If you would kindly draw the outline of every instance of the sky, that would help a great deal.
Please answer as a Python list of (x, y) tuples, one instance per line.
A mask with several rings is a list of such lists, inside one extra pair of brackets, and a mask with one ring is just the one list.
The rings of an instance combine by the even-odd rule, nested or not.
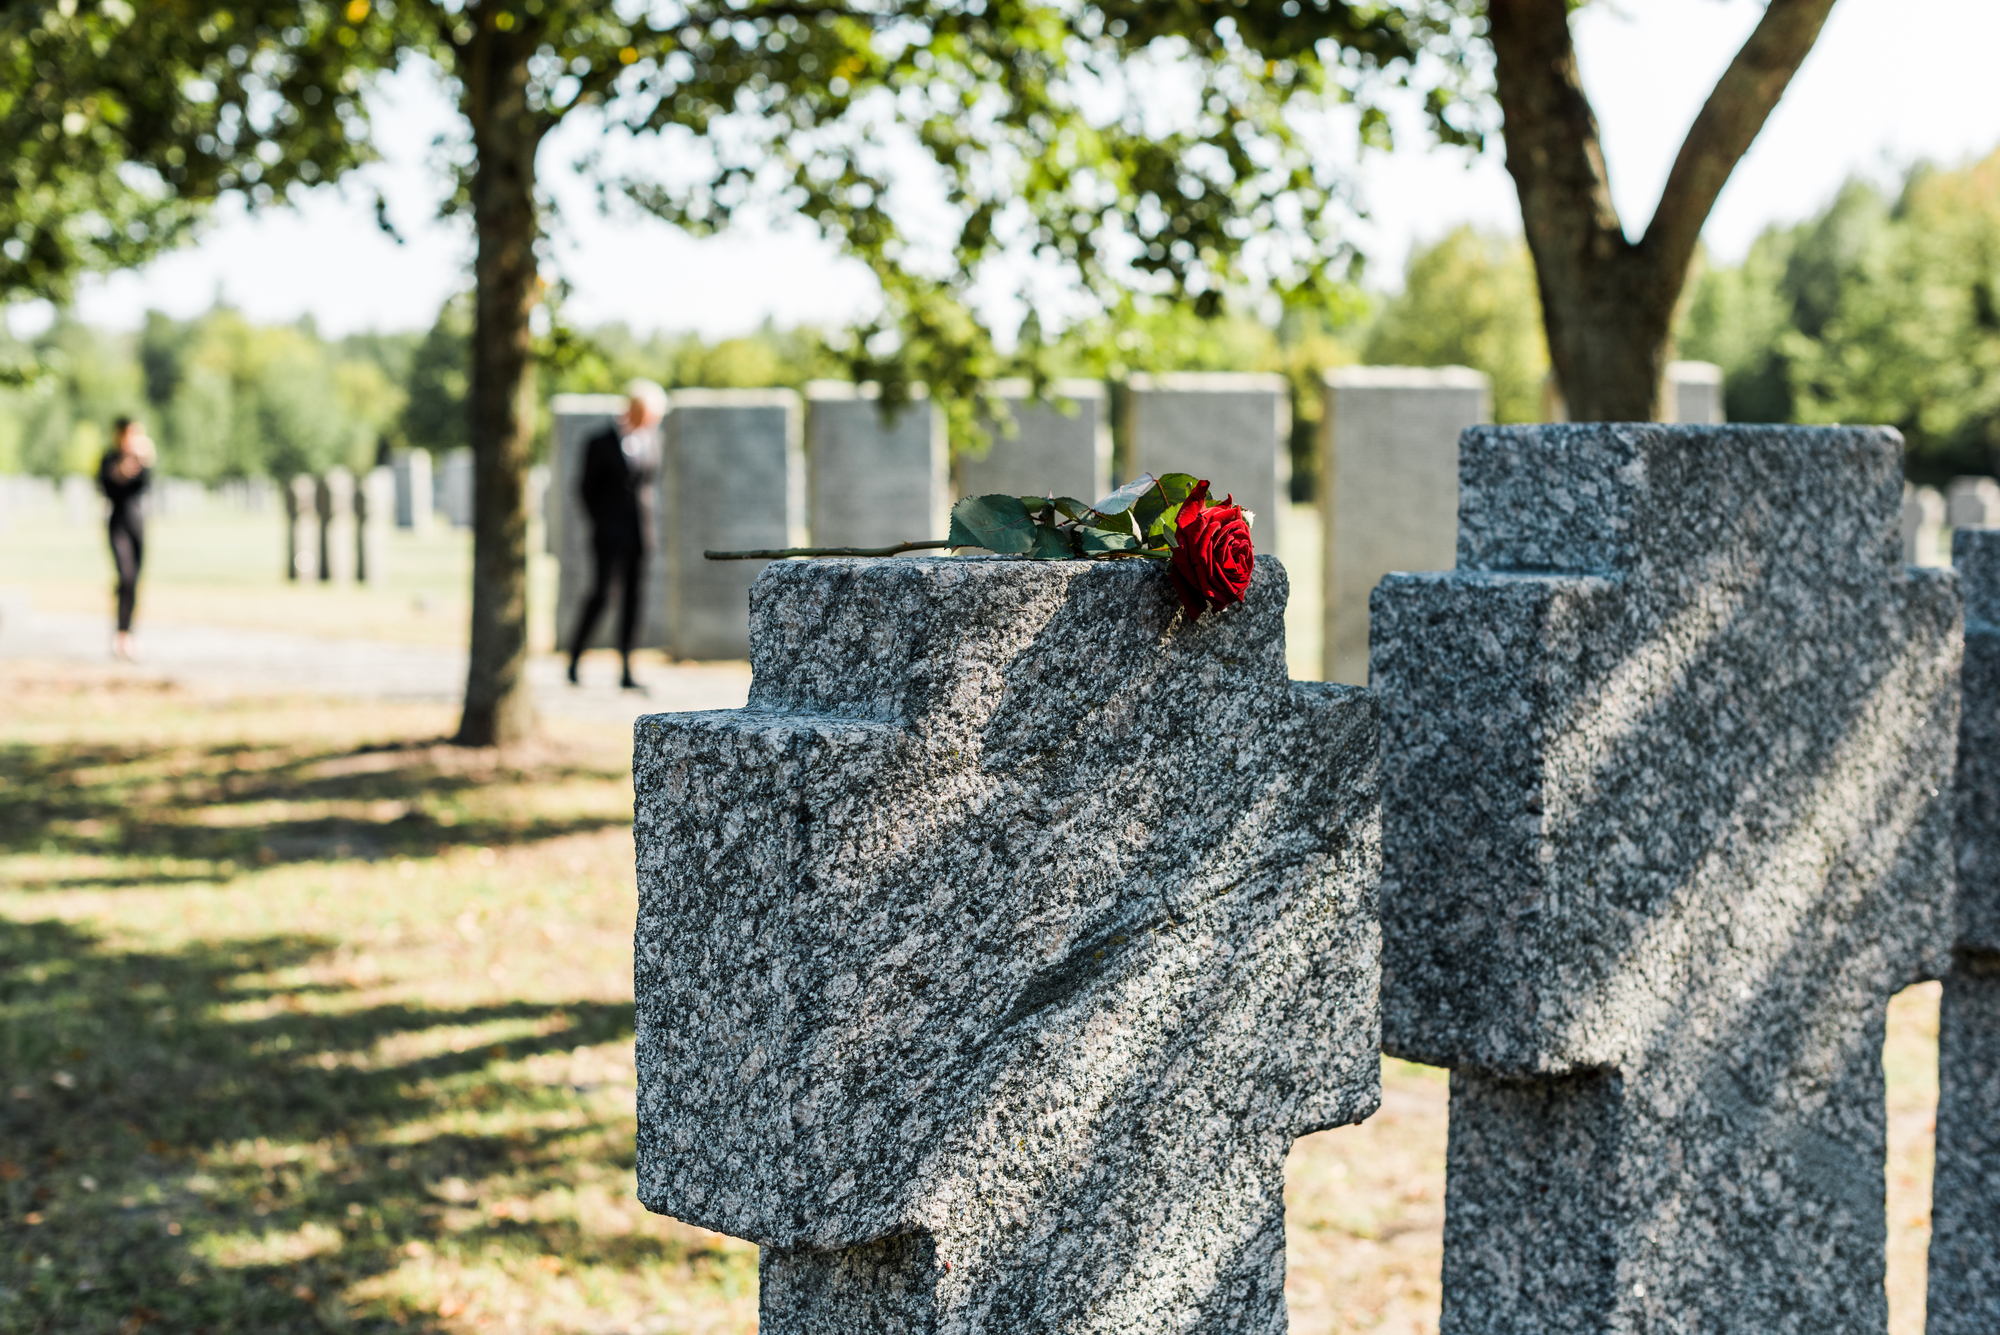
[[(374, 103), (383, 162), (370, 170), (367, 189), (318, 191), (301, 206), (254, 215), (226, 206), (201, 242), (138, 270), (89, 281), (77, 303), (86, 322), (134, 328), (152, 308), (186, 319), (221, 297), (262, 323), (313, 317), (324, 335), (428, 327), (444, 299), (466, 285), (471, 241), (463, 223), (436, 221), (437, 176), (429, 167), (434, 139), (453, 127), (451, 106), (428, 73), (416, 69), (382, 86)], [(1915, 159), (1952, 165), (2000, 148), (2000, 99), (1990, 94), (1992, 52), (2000, 48), (2000, 0), (1839, 0), (1815, 49), (1719, 200), (1704, 235), (1715, 262), (1738, 260), (1761, 229), (1808, 217), (1853, 174), (1891, 183)], [(566, 166), (584, 144), (580, 126), (560, 130), (543, 149), (542, 172), (564, 215), (555, 261), (574, 289), (566, 317), (581, 326), (619, 320), (638, 330), (694, 331), (712, 339), (743, 332), (761, 323), (844, 325), (873, 306), (873, 284), (865, 272), (802, 229), (766, 225), (700, 241), (630, 212), (606, 217)], [(1686, 128), (1764, 6), (1756, 0), (1600, 0), (1576, 18), (1580, 66), (1602, 129), (1615, 200), (1630, 234), (1644, 230)], [(1393, 289), (1410, 248), (1465, 222), (1518, 232), (1516, 197), (1497, 148), (1477, 157), (1428, 143), (1412, 106), (1397, 114), (1399, 149), (1350, 162), (1369, 215), (1352, 234), (1368, 259), (1370, 285)], [(400, 246), (375, 227), (372, 192), (379, 187), (404, 241)], [(49, 313), (24, 307), (9, 314), (17, 333), (46, 322)]]

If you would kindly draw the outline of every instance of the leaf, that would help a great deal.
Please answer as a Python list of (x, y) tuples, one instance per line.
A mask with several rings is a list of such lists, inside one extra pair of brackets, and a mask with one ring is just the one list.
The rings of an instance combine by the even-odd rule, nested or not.
[(1026, 554), (1035, 559), (1070, 559), (1077, 555), (1067, 536), (1053, 527), (1037, 525), (1034, 532), (1033, 548)]
[(1056, 497), (1052, 499), (1053, 508), (1070, 521), (1089, 524), (1098, 516), (1093, 508), (1077, 499), (1069, 497)]
[(1000, 554), (1025, 555), (1035, 551), (1039, 533), (1045, 531), (1034, 521), (1021, 497), (994, 494), (961, 498), (952, 508), (948, 540), (954, 546), (980, 547)]
[(1172, 526), (1172, 519), (1194, 490), (1200, 479), (1186, 473), (1169, 473), (1159, 478), (1154, 489), (1134, 507), (1134, 517), (1148, 537), (1158, 536)]
[(1091, 508), (1100, 516), (1110, 516), (1127, 512), (1154, 486), (1157, 480), (1149, 473), (1143, 473), (1136, 478), (1099, 500)]
[(1128, 532), (1120, 533), (1086, 527), (1077, 529), (1075, 537), (1077, 549), (1082, 555), (1089, 556), (1116, 553), (1137, 553), (1143, 550), (1138, 539)]

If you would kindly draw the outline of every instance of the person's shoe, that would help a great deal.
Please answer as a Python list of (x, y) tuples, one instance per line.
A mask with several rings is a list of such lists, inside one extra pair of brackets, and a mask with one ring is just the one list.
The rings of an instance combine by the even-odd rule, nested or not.
[(620, 684), (621, 689), (635, 691), (642, 695), (649, 695), (648, 688), (636, 680), (628, 669), (622, 676)]
[(567, 673), (567, 680), (573, 686), (580, 685), (578, 660), (572, 658), (568, 664)]

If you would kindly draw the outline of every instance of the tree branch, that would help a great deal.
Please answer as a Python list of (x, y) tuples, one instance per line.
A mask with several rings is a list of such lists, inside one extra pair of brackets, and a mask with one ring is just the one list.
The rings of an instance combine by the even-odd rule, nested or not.
[(1678, 277), (1686, 272), (1705, 221), (1733, 170), (1756, 137), (1817, 38), (1836, 0), (1771, 0), (1762, 18), (1719, 80), (1682, 145), (1641, 246), (1659, 273)]

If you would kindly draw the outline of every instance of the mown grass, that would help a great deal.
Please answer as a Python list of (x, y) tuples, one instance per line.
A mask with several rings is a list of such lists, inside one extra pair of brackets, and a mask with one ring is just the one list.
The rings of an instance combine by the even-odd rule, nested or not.
[[(448, 709), (317, 700), (212, 698), (99, 672), (0, 664), (0, 1332), (628, 1331), (743, 1332), (755, 1330), (755, 1248), (645, 1213), (632, 1195), (631, 858), (627, 733), (570, 726), (512, 754), (467, 753), (430, 741), (453, 723)], [(1368, 1122), (1299, 1141), (1288, 1168), (1289, 1293), (1295, 1333), (1437, 1331), (1446, 1116), (1443, 1072), (1386, 1061), (1384, 1109)], [(1920, 1333), (1935, 1081), (1936, 988), (1905, 992), (1892, 1009), (1888, 1051), (1892, 1330)]]

